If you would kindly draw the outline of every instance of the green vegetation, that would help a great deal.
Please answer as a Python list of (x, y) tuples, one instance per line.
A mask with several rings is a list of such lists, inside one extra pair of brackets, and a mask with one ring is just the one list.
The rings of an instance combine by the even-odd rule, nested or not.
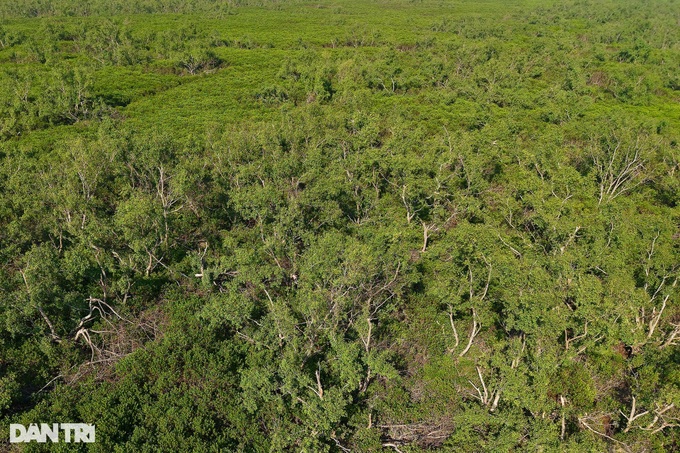
[(244, 451), (368, 452), (469, 451), (679, 451), (680, 442), (680, 3), (674, 0), (382, 1), (262, 2), (2, 0), (0, 10), (0, 442), (7, 442), (9, 423), (96, 423), (96, 444), (0, 444), (11, 451)]

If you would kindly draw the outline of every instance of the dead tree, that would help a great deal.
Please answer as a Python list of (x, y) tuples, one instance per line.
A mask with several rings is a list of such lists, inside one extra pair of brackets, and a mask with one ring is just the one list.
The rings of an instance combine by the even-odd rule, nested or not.
[(162, 166), (157, 167), (158, 173), (158, 179), (156, 185), (156, 191), (161, 203), (164, 222), (164, 227), (163, 244), (167, 246), (169, 235), (169, 216), (183, 209), (183, 204), (173, 209), (173, 207), (179, 202), (179, 198), (172, 191), (169, 183), (171, 178)]
[(476, 367), (481, 387), (476, 386), (472, 381), (468, 381), (477, 392), (471, 396), (477, 399), (493, 413), (499, 404), (502, 389), (500, 387), (496, 387), (491, 393), (487, 387), (479, 366)]
[(431, 224), (427, 224), (424, 222), (422, 222), (423, 230), (423, 245), (421, 251), (421, 252), (425, 252), (427, 247), (429, 238), (430, 232), (434, 232), (438, 231), (438, 227), (433, 223)]
[(566, 397), (565, 399), (563, 395), (560, 395), (560, 402), (562, 409), (561, 421), (561, 425), (560, 440), (564, 440), (566, 432), (566, 416), (565, 411)]
[[(474, 286), (474, 276), (471, 265), (468, 269), (469, 300), (474, 303), (474, 300), (480, 302), (484, 301), (488, 293), (490, 282), (492, 269), (491, 265), (482, 254), (482, 257), (488, 269), (488, 272), (485, 284), (481, 294), (477, 296)], [(480, 332), (482, 327), (481, 323), (478, 318), (476, 309), (473, 305), (471, 308), (472, 318), (472, 323), (467, 343), (464, 349), (459, 353), (459, 357), (463, 357), (471, 348), (475, 339)], [(455, 344), (454, 348), (448, 349), (452, 353), (459, 344), (459, 337), (453, 318), (453, 311), (451, 305), (449, 305), (449, 318), (454, 336)]]
[(596, 171), (599, 183), (599, 193), (598, 204), (611, 201), (620, 195), (631, 190), (644, 182), (642, 175), (645, 162), (640, 153), (640, 138), (638, 137), (634, 145), (626, 148), (618, 137), (615, 144), (606, 146), (601, 153), (593, 153), (593, 161)]
[(407, 199), (407, 186), (403, 184), (401, 195), (402, 202), (406, 210), (406, 215), (407, 223), (410, 224), (412, 220), (420, 209), (414, 209), (411, 205)]
[(619, 411), (627, 421), (626, 427), (624, 428), (623, 432), (629, 432), (632, 427), (633, 427), (632, 423), (637, 419), (646, 415), (649, 414), (649, 411), (637, 412), (636, 399), (633, 395), (632, 400), (632, 404), (631, 409), (629, 415), (624, 414), (622, 411)]
[(598, 426), (592, 426), (597, 423), (601, 423), (604, 418), (607, 418), (607, 414), (589, 414), (587, 413), (582, 416), (578, 417), (578, 421), (581, 426), (594, 433), (600, 436), (618, 444), (628, 447), (626, 444), (610, 436), (602, 431), (606, 431)]
[(678, 410), (672, 411), (672, 409), (677, 409), (674, 403), (667, 404), (663, 404), (656, 403), (656, 407), (654, 410), (654, 417), (651, 423), (646, 426), (641, 428), (646, 431), (651, 431), (653, 435), (667, 428), (671, 428), (680, 427), (680, 414)]
[(565, 351), (568, 350), (572, 342), (582, 339), (586, 337), (588, 333), (588, 323), (589, 322), (585, 321), (584, 326), (584, 332), (581, 334), (572, 336), (570, 339), (569, 334), (569, 329), (565, 329), (564, 333), (565, 339)]
[(97, 319), (105, 321), (109, 326), (113, 327), (113, 323), (108, 319), (112, 317), (115, 319), (124, 320), (111, 306), (101, 299), (90, 297), (87, 299), (89, 306), (89, 313), (81, 319), (73, 331), (71, 335), (75, 341), (82, 337), (91, 351), (91, 361), (95, 362), (95, 356), (101, 356), (101, 351), (93, 342), (90, 334), (92, 329), (85, 326)]
[(317, 395), (320, 400), (323, 400), (324, 392), (324, 390), (321, 382), (320, 367), (320, 363), (318, 363), (317, 369), (315, 372), (316, 383), (317, 387), (315, 388), (314, 388), (310, 386), (309, 388)]
[[(472, 324), (467, 345), (459, 355), (459, 357), (463, 357), (467, 353), (471, 347), (475, 338), (481, 330), (481, 323), (477, 323), (477, 314), (475, 309), (473, 306), (472, 311)], [(453, 327), (453, 322), (452, 325)]]
[(674, 329), (670, 332), (669, 332), (665, 340), (659, 348), (663, 349), (669, 346), (676, 345), (680, 344), (678, 342), (680, 339), (680, 323), (669, 323)]
[[(40, 315), (47, 325), (50, 331), (50, 335), (53, 341), (57, 343), (61, 342), (61, 337), (57, 334), (53, 324), (48, 317), (39, 302), (36, 307)], [(25, 271), (19, 268), (19, 272), (22, 276), (26, 289), (26, 290), (30, 298), (31, 290), (28, 282)]]

